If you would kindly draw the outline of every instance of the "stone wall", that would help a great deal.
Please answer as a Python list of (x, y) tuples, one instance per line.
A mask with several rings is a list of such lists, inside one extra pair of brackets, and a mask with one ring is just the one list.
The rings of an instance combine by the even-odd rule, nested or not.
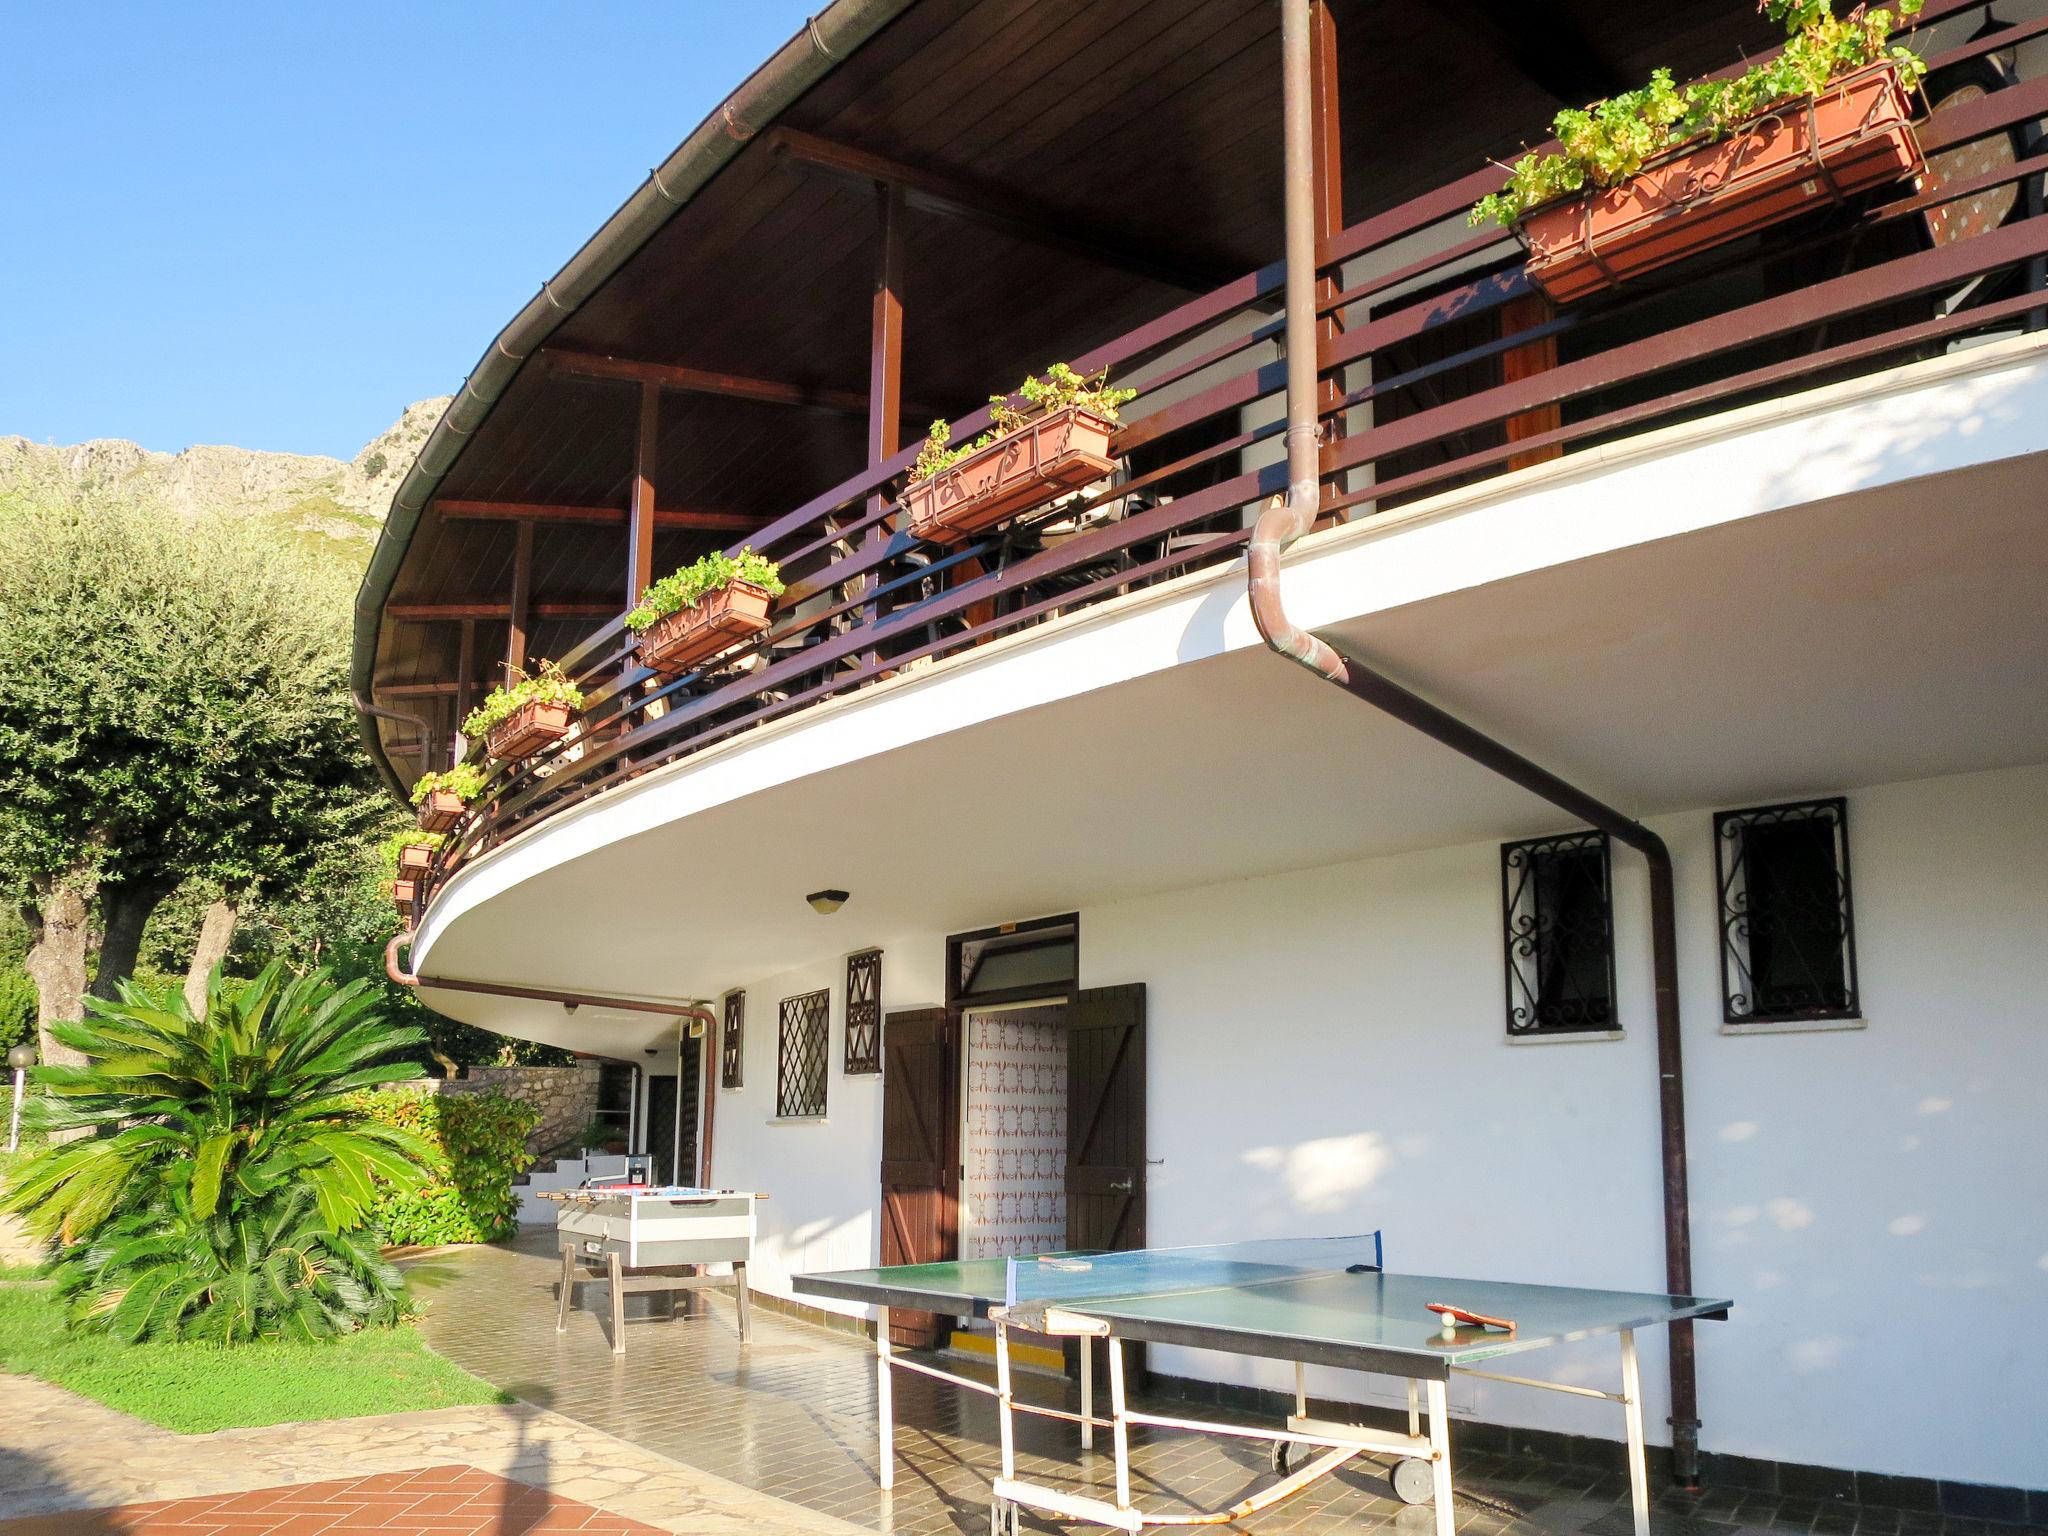
[(430, 1079), (425, 1085), (431, 1093), (454, 1094), (496, 1093), (535, 1105), (543, 1112), (540, 1124), (527, 1139), (528, 1149), (538, 1155), (563, 1144), (590, 1125), (598, 1104), (600, 1066), (592, 1060), (567, 1067), (504, 1066), (472, 1066), (460, 1080)]

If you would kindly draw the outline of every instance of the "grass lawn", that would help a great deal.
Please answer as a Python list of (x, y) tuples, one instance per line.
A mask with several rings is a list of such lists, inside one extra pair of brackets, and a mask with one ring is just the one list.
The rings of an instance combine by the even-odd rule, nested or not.
[(0, 1370), (33, 1375), (174, 1431), (196, 1433), (220, 1429), (509, 1401), (508, 1396), (429, 1351), (414, 1329), (373, 1330), (321, 1343), (262, 1342), (225, 1349), (189, 1344), (126, 1344), (101, 1336), (65, 1332), (60, 1304), (41, 1286), (0, 1287)]

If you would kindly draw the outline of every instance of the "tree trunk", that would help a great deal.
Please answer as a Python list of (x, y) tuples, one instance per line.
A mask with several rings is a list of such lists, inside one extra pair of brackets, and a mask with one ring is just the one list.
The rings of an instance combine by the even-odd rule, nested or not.
[(99, 893), (103, 922), (103, 933), (90, 996), (109, 1000), (118, 995), (119, 985), (133, 974), (147, 920), (169, 892), (169, 886), (154, 882), (136, 881), (101, 885)]
[(213, 970), (225, 957), (230, 946), (238, 915), (238, 906), (232, 899), (224, 898), (210, 905), (205, 914), (184, 988), (184, 997), (194, 1017), (203, 1017), (207, 1005), (209, 980)]
[(31, 925), (33, 941), (24, 966), (38, 989), (38, 1020), (42, 1063), (52, 1065), (83, 1065), (85, 1055), (52, 1039), (52, 1025), (82, 1019), (87, 985), (87, 958), (90, 942), (90, 883), (72, 871), (63, 876), (35, 880), (36, 904)]

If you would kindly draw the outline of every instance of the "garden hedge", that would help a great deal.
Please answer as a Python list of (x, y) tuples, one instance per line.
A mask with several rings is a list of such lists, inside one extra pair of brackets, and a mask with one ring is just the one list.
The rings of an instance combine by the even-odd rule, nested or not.
[(517, 1227), (517, 1201), (511, 1181), (534, 1161), (524, 1141), (541, 1123), (540, 1108), (499, 1094), (438, 1095), (419, 1089), (397, 1089), (359, 1095), (360, 1102), (378, 1119), (418, 1133), (434, 1146), (436, 1154), (428, 1183), (413, 1194), (381, 1193), (371, 1218), (384, 1229), (387, 1243), (403, 1246), (495, 1241), (511, 1235)]

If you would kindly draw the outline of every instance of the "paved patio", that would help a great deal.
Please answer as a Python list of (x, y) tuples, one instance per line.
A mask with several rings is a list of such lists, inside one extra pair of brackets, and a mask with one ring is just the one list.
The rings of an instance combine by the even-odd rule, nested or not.
[[(624, 1528), (708, 1536), (866, 1536), (859, 1530), (823, 1514), (779, 1501), (574, 1420), (527, 1404), (473, 1407), (181, 1435), (33, 1379), (0, 1374), (0, 1536), (83, 1536), (89, 1532), (184, 1531), (190, 1536), (227, 1523), (241, 1536), (273, 1531), (299, 1536), (330, 1528), (340, 1536), (362, 1525), (340, 1484), (367, 1478), (390, 1528), (457, 1536), (484, 1529), (499, 1536), (597, 1526), (615, 1536)], [(444, 1479), (462, 1473), (469, 1524), (459, 1512), (448, 1525), (410, 1489), (423, 1471)], [(322, 1504), (320, 1511), (296, 1507), (306, 1498)]]
[[(633, 1297), (624, 1358), (613, 1357), (604, 1331), (602, 1286), (584, 1287), (567, 1333), (555, 1332), (553, 1233), (535, 1231), (513, 1247), (465, 1250), (415, 1266), (415, 1287), (428, 1301), (427, 1332), (434, 1347), (491, 1382), (606, 1433), (813, 1511), (897, 1536), (980, 1536), (988, 1529), (988, 1487), (997, 1463), (995, 1413), (988, 1399), (902, 1372), (896, 1382), (899, 1464), (896, 1489), (885, 1496), (876, 1486), (872, 1355), (858, 1338), (755, 1309), (753, 1343), (742, 1353), (732, 1309), (721, 1296), (702, 1302), (698, 1316), (673, 1323), (656, 1317), (660, 1298)], [(1464, 1536), (1631, 1536), (1626, 1480), (1613, 1469), (1472, 1451), (1457, 1452)], [(1846, 1502), (1717, 1489), (1693, 1497), (1668, 1488), (1656, 1494), (1656, 1536), (1747, 1536), (1791, 1532), (1820, 1536), (2048, 1536), (2048, 1530)], [(1256, 1487), (1267, 1476), (1263, 1452), (1251, 1443), (1142, 1431), (1134, 1435), (1140, 1497), (1153, 1505), (1218, 1508)], [(1334, 1536), (1385, 1527), (1398, 1536), (1431, 1530), (1431, 1511), (1395, 1502), (1378, 1467), (1361, 1464), (1244, 1523), (1256, 1536)], [(1069, 1427), (1034, 1418), (1020, 1424), (1020, 1463), (1025, 1471), (1108, 1479), (1109, 1457), (1101, 1453), (1078, 1465)]]

